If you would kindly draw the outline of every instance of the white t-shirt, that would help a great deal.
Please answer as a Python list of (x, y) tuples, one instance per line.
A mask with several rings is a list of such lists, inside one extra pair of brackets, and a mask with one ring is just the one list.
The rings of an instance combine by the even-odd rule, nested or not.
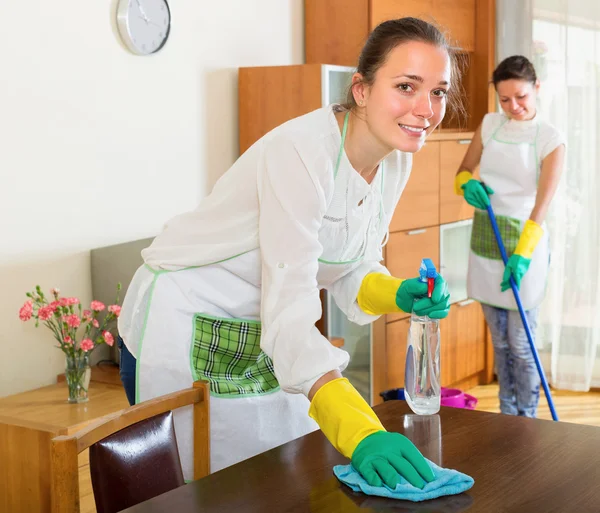
[(493, 136), (500, 140), (513, 143), (526, 143), (535, 144), (539, 163), (560, 145), (565, 143), (565, 139), (562, 133), (551, 124), (537, 116), (530, 120), (522, 121), (509, 119), (504, 113), (487, 113), (483, 119), (481, 131), (482, 142), (484, 147)]

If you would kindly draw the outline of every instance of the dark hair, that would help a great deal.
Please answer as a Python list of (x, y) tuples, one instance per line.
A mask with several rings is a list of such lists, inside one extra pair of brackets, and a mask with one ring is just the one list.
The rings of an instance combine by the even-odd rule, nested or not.
[(533, 64), (525, 57), (521, 55), (516, 55), (504, 59), (495, 69), (492, 76), (492, 82), (496, 88), (499, 82), (512, 79), (523, 80), (535, 84), (537, 80), (537, 76)]
[[(362, 83), (369, 86), (374, 83), (376, 72), (382, 67), (391, 51), (399, 45), (410, 42), (424, 42), (445, 49), (448, 53), (451, 63), (451, 73), (453, 84), (448, 93), (448, 103), (454, 113), (464, 118), (466, 114), (460, 92), (460, 84), (461, 67), (459, 63), (459, 54), (456, 48), (452, 47), (442, 32), (434, 25), (418, 18), (410, 17), (383, 21), (371, 32), (361, 52), (356, 71), (362, 75)], [(346, 103), (342, 106), (346, 109), (351, 110), (357, 106), (353, 93), (353, 83), (348, 89)]]

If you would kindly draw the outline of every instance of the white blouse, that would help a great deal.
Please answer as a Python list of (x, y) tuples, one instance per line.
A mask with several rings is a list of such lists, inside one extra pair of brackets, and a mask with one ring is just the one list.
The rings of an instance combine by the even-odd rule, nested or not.
[[(262, 324), (261, 348), (273, 361), (276, 376), (284, 391), (307, 394), (316, 380), (330, 370), (346, 368), (349, 354), (332, 346), (314, 326), (322, 314), (318, 289), (326, 288), (353, 323), (365, 324), (377, 318), (360, 311), (356, 299), (363, 277), (370, 272), (390, 273), (381, 265), (383, 244), (392, 215), (410, 174), (412, 155), (394, 150), (384, 161), (370, 185), (352, 167), (344, 151), (340, 152), (341, 136), (333, 105), (292, 120), (274, 129), (249, 148), (218, 181), (213, 190), (194, 211), (180, 215), (166, 223), (163, 231), (142, 254), (146, 264), (156, 270), (180, 270), (188, 268), (204, 285), (193, 293), (199, 311), (214, 316), (260, 320)], [(124, 305), (120, 327), (128, 324)], [(130, 342), (123, 337), (131, 351)]]

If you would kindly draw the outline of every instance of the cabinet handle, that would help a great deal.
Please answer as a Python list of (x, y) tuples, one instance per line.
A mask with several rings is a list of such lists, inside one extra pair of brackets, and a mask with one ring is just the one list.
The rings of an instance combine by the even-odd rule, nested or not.
[(471, 304), (475, 302), (475, 300), (473, 299), (469, 299), (467, 300), (463, 300), (465, 301), (458, 302), (458, 306), (463, 307)]
[(471, 142), (471, 140), (469, 139), (460, 139), (456, 141), (458, 142), (456, 143), (461, 144), (470, 144)]
[(418, 229), (416, 230), (412, 230), (407, 232), (407, 235), (416, 235), (421, 234), (426, 232), (426, 229)]

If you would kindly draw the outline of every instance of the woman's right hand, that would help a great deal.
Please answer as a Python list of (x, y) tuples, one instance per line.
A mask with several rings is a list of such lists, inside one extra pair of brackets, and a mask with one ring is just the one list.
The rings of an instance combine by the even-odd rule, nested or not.
[(488, 186), (475, 179), (471, 179), (460, 187), (464, 192), (464, 199), (472, 206), (481, 210), (486, 210), (490, 203), (489, 196), (495, 192)]
[(373, 410), (346, 378), (338, 378), (326, 382), (313, 391), (309, 414), (319, 425), (323, 433), (338, 451), (351, 460), (353, 466), (371, 486), (380, 486), (384, 483), (394, 489), (402, 476), (416, 488), (423, 488), (428, 481), (432, 481), (435, 476), (426, 460), (408, 438), (398, 433), (387, 432)]
[(382, 486), (382, 482), (393, 490), (398, 485), (400, 476), (407, 480), (410, 484), (420, 489), (424, 487), (426, 483), (434, 480), (435, 476), (427, 461), (412, 442), (402, 434), (384, 431), (379, 431), (368, 436), (361, 441), (353, 452), (351, 460), (353, 466), (371, 486)]

